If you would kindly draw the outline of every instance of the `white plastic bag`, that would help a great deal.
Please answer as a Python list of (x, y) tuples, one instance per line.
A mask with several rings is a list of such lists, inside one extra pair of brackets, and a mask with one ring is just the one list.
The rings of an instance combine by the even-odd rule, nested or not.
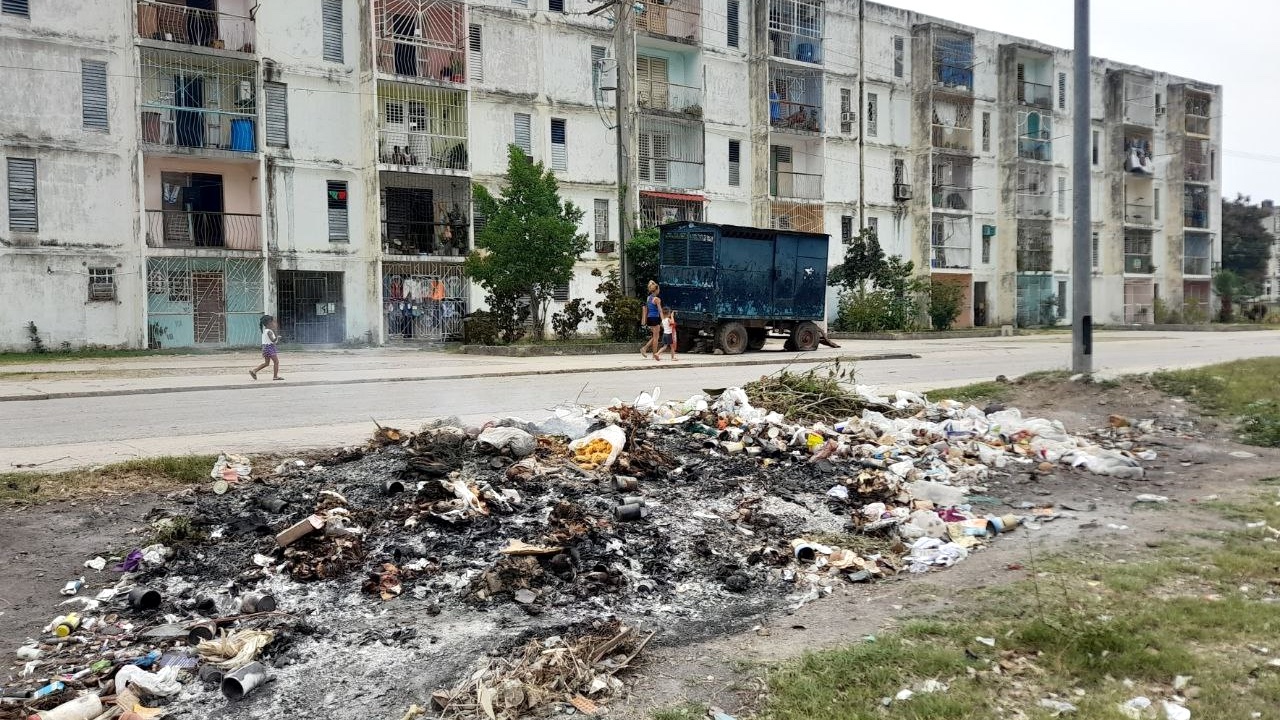
[(519, 458), (526, 457), (533, 453), (536, 446), (536, 441), (533, 436), (524, 430), (512, 427), (492, 427), (484, 430), (478, 437), (478, 443), (483, 446), (487, 446), (497, 452), (501, 452), (509, 449), (511, 456)]
[(574, 441), (569, 446), (570, 451), (575, 452), (596, 439), (602, 439), (608, 442), (611, 447), (608, 457), (600, 466), (607, 469), (616, 461), (626, 442), (626, 433), (622, 428), (616, 425), (610, 425)]
[(586, 412), (580, 407), (555, 408), (555, 415), (545, 420), (538, 425), (539, 434), (564, 436), (574, 441), (586, 435), (593, 422), (587, 416)]

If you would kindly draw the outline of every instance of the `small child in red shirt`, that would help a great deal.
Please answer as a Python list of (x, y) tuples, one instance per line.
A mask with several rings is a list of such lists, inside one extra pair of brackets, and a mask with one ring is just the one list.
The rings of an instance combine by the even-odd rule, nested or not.
[(670, 361), (677, 360), (676, 355), (677, 333), (678, 330), (676, 320), (675, 311), (667, 307), (663, 307), (663, 317), (661, 321), (662, 333), (662, 346), (654, 355), (656, 361), (660, 355), (663, 347), (670, 349)]

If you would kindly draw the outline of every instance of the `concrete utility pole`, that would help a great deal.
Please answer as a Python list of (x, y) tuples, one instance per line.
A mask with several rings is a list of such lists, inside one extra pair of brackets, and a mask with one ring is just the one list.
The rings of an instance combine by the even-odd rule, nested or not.
[(631, 0), (616, 0), (614, 7), (615, 56), (617, 67), (617, 85), (616, 96), (618, 211), (619, 221), (619, 250), (621, 279), (624, 294), (630, 295), (632, 288), (626, 252), (632, 238), (639, 209), (639, 199), (635, 161), (638, 151), (638, 136), (636, 131), (635, 54), (634, 10)]
[(1091, 120), (1090, 99), (1091, 84), (1090, 69), (1090, 55), (1089, 0), (1075, 0), (1075, 16), (1073, 126), (1073, 253), (1072, 274), (1073, 288), (1072, 319), (1072, 369), (1074, 373), (1091, 374), (1093, 353), (1091, 321), (1092, 242), (1090, 155)]

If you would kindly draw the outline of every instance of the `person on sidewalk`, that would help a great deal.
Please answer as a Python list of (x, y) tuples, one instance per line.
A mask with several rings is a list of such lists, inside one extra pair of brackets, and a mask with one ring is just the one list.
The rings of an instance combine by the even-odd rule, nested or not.
[(647, 358), (649, 350), (653, 352), (655, 361), (659, 360), (658, 354), (661, 346), (660, 341), (662, 310), (662, 304), (659, 296), (660, 288), (656, 281), (650, 280), (647, 285), (649, 294), (646, 300), (644, 311), (641, 318), (641, 325), (649, 330), (650, 336), (649, 340), (641, 347), (640, 351), (643, 357)]
[(284, 380), (279, 374), (279, 367), (278, 352), (276, 346), (278, 339), (277, 331), (278, 327), (275, 319), (269, 315), (264, 315), (260, 320), (262, 352), (263, 362), (249, 373), (254, 380), (258, 379), (258, 373), (269, 365), (273, 365), (273, 380)]
[(677, 330), (674, 310), (668, 307), (663, 307), (663, 317), (661, 321), (662, 337), (662, 344), (659, 349), (654, 355), (655, 362), (658, 359), (663, 348), (669, 348), (671, 361), (676, 361), (676, 334)]

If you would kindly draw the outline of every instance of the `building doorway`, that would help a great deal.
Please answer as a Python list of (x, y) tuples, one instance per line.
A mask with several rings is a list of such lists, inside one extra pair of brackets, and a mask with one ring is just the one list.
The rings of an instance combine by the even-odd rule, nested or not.
[(211, 344), (223, 344), (226, 340), (226, 301), (224, 275), (219, 272), (197, 272), (192, 274), (193, 314), (195, 341), (196, 345)]
[(306, 344), (337, 344), (345, 341), (345, 310), (343, 302), (343, 272), (286, 271), (278, 272), (278, 308), (281, 333), (285, 341)]
[(987, 282), (975, 282), (973, 288), (973, 325), (976, 327), (985, 327), (988, 323), (988, 311)]

